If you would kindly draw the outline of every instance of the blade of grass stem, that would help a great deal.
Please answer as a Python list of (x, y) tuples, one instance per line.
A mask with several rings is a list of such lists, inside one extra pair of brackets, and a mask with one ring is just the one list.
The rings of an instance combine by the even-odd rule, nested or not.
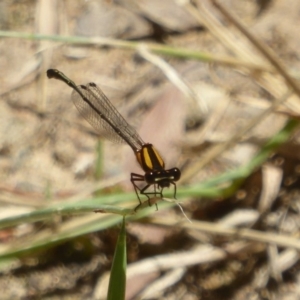
[[(6, 218), (0, 219), (0, 229), (8, 227), (15, 226), (19, 224), (39, 221), (46, 220), (50, 218), (55, 215), (67, 216), (73, 214), (88, 213), (92, 212), (96, 210), (102, 211), (108, 213), (123, 215), (131, 214), (135, 205), (133, 204), (133, 208), (126, 208), (118, 206), (118, 203), (122, 203), (124, 205), (129, 203), (133, 203), (131, 200), (135, 199), (135, 194), (131, 193), (127, 194), (120, 194), (102, 195), (101, 197), (97, 197), (88, 199), (83, 199), (79, 201), (74, 203), (64, 202), (63, 201), (38, 210), (23, 214)], [(105, 205), (102, 203), (109, 203), (112, 205)]]
[[(269, 66), (261, 63), (257, 64), (227, 56), (215, 55), (199, 51), (195, 51), (183, 48), (173, 47), (150, 43), (146, 43), (146, 46), (152, 51), (157, 54), (166, 55), (184, 59), (193, 59), (211, 63), (213, 62), (221, 64), (226, 66), (243, 67), (249, 68), (251, 70), (267, 71), (272, 72), (273, 69)], [(142, 44), (139, 42), (135, 42), (108, 38), (94, 37), (89, 38), (87, 37), (72, 36), (52, 35), (45, 35), (20, 32), (6, 31), (0, 31), (0, 37), (14, 38), (18, 38), (30, 40), (48, 40), (63, 43), (100, 46), (109, 46), (122, 48), (131, 50), (135, 50)]]
[[(183, 188), (179, 189), (177, 195), (193, 196), (197, 195), (197, 189), (199, 193), (198, 195), (202, 194), (206, 196), (221, 197), (227, 196), (235, 192), (238, 187), (251, 173), (265, 162), (272, 153), (276, 151), (277, 148), (285, 142), (289, 140), (295, 130), (299, 127), (300, 123), (299, 121), (294, 119), (289, 119), (286, 124), (276, 135), (269, 139), (269, 140), (252, 159), (249, 163), (238, 168), (232, 171), (227, 172), (201, 183), (193, 186), (189, 188)], [(225, 188), (218, 188), (218, 185), (224, 185), (224, 183), (231, 183)]]
[(121, 300), (125, 299), (126, 285), (126, 273), (127, 261), (126, 240), (126, 236), (125, 219), (123, 216), (123, 220), (116, 247), (113, 260), (110, 277), (109, 284), (107, 299), (110, 300)]
[(98, 143), (97, 141), (96, 152), (96, 156), (95, 173), (95, 179), (98, 180), (100, 179), (103, 173), (103, 142), (99, 139)]
[(31, 254), (36, 251), (46, 249), (53, 246), (61, 243), (65, 241), (82, 235), (112, 227), (120, 222), (120, 217), (113, 215), (101, 216), (103, 217), (95, 216), (91, 216), (91, 218), (80, 218), (77, 220), (72, 219), (72, 220), (61, 225), (56, 231), (48, 229), (20, 241), (16, 241), (16, 243), (12, 243), (6, 246), (6, 244), (0, 248), (0, 260), (10, 258), (17, 257), (21, 257), (25, 255)]

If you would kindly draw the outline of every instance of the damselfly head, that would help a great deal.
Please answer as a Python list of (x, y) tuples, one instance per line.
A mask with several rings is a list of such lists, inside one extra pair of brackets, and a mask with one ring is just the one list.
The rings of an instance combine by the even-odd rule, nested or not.
[(145, 181), (149, 184), (157, 184), (161, 187), (169, 187), (170, 183), (174, 183), (174, 182), (179, 180), (181, 175), (181, 173), (179, 169), (177, 168), (171, 168), (173, 169), (148, 172), (145, 175)]

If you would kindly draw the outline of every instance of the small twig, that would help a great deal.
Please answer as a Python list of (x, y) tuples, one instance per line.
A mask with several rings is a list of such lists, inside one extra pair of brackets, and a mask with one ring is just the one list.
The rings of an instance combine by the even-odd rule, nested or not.
[(298, 85), (288, 73), (285, 68), (285, 66), (281, 63), (279, 59), (276, 55), (271, 49), (267, 47), (246, 28), (242, 23), (223, 6), (215, 0), (211, 0), (214, 6), (233, 24), (242, 32), (263, 55), (272, 65), (278, 72), (278, 73), (282, 75), (290, 87), (297, 93), (298, 97), (300, 97), (300, 89)]
[(188, 223), (179, 223), (175, 220), (170, 218), (159, 218), (151, 217), (151, 224), (157, 224), (167, 226), (176, 226), (196, 230), (200, 230), (204, 232), (226, 236), (230, 236), (236, 238), (240, 238), (260, 242), (274, 244), (278, 246), (294, 248), (300, 250), (300, 239), (289, 236), (280, 234), (276, 234), (269, 232), (263, 232), (255, 230), (243, 228), (229, 228), (219, 224), (209, 222), (199, 221), (195, 221), (194, 219), (192, 224)]
[(145, 45), (141, 45), (138, 49), (140, 55), (147, 60), (161, 69), (168, 79), (179, 89), (188, 97), (186, 98), (193, 100), (193, 109), (200, 107), (201, 111), (201, 115), (207, 114), (208, 110), (206, 103), (197, 95), (194, 91), (177, 72), (174, 68), (161, 58), (151, 53)]
[[(231, 53), (233, 53), (242, 60), (251, 62), (258, 61), (257, 64), (267, 65), (262, 59), (258, 60), (254, 53), (241, 41), (237, 40), (231, 30), (221, 25), (218, 19), (207, 9), (205, 4), (203, 2), (205, 1), (197, 1), (197, 7), (190, 1), (184, 1), (184, 3), (180, 3), (180, 5), (183, 5), (188, 12), (201, 24), (205, 26), (210, 32), (225, 48), (229, 49)], [(272, 66), (268, 66), (269, 69), (273, 69)], [(241, 68), (242, 64), (238, 67)]]
[(163, 200), (168, 202), (175, 203), (180, 209), (185, 218), (191, 223), (193, 222), (188, 218), (179, 202), (175, 199), (163, 198), (162, 198)]

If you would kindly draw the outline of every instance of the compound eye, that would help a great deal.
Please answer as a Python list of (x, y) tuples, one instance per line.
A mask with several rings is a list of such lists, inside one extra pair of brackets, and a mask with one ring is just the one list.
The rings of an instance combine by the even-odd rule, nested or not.
[(178, 168), (174, 168), (173, 170), (172, 168), (172, 174), (174, 178), (174, 181), (178, 181), (179, 180), (181, 176), (181, 172)]
[(155, 173), (151, 172), (149, 172), (145, 174), (145, 180), (148, 184), (152, 184), (156, 182), (155, 178), (156, 179)]

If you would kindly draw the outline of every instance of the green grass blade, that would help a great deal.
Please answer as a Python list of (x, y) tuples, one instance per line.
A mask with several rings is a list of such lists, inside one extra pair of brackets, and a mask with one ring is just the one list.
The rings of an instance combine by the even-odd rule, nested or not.
[(27, 237), (20, 241), (16, 240), (16, 241), (6, 245), (2, 245), (0, 248), (0, 262), (5, 259), (19, 257), (19, 258), (27, 255), (31, 255), (37, 251), (41, 251), (62, 243), (66, 241), (88, 233), (96, 232), (114, 226), (120, 222), (120, 217), (115, 215), (108, 215), (106, 216), (96, 215), (86, 216), (72, 219), (69, 221), (62, 224), (56, 231), (56, 232), (48, 229), (42, 230), (33, 235)]
[(117, 245), (115, 251), (110, 277), (107, 300), (121, 300), (125, 299), (126, 285), (126, 268), (127, 264), (126, 241), (126, 234), (125, 221), (125, 217), (123, 217), (123, 221), (121, 230), (118, 238)]
[[(290, 119), (281, 130), (267, 141), (249, 163), (241, 166), (231, 171), (226, 172), (195, 185), (188, 187), (183, 187), (178, 190), (177, 196), (201, 196), (209, 198), (223, 197), (227, 197), (233, 194), (247, 177), (251, 174), (265, 162), (271, 154), (275, 152), (281, 145), (288, 141), (300, 124), (299, 120)], [(227, 184), (227, 187), (223, 188), (224, 184)], [(166, 192), (166, 196), (168, 196)]]
[(100, 212), (110, 213), (122, 215), (126, 215), (134, 213), (133, 208), (134, 208), (134, 204), (132, 205), (132, 209), (128, 208), (120, 207), (123, 205), (133, 200), (135, 196), (132, 192), (127, 194), (120, 194), (102, 195), (98, 197), (93, 198), (85, 199), (75, 202), (71, 202), (65, 201), (57, 202), (31, 212), (25, 213), (18, 215), (0, 219), (0, 229), (1, 229), (25, 223), (29, 223), (39, 221), (51, 219), (54, 215), (66, 216), (79, 214), (86, 213), (90, 213), (96, 210)]
[(103, 142), (100, 140), (98, 140), (96, 148), (96, 155), (95, 172), (95, 179), (98, 180), (102, 177), (103, 173)]

